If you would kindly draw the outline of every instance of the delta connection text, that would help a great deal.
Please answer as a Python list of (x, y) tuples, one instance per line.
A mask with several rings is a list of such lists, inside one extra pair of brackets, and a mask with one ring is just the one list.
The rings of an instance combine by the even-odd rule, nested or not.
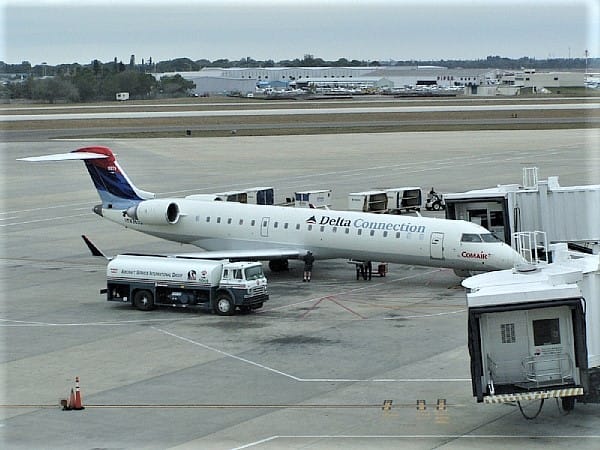
[[(352, 227), (361, 229), (376, 230), (403, 232), (417, 233), (421, 234), (425, 233), (426, 229), (425, 225), (413, 225), (409, 222), (398, 223), (394, 223), (378, 221), (368, 221), (363, 218), (359, 218), (352, 220), (343, 218), (339, 216), (335, 218), (327, 216), (322, 216), (318, 224), (321, 225), (325, 225), (345, 227)], [(317, 224), (315, 216), (313, 216), (307, 220), (307, 223)]]

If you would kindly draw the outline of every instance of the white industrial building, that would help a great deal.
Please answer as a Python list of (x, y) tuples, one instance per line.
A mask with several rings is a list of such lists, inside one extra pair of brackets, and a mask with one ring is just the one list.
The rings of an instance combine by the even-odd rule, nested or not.
[[(562, 86), (584, 86), (586, 74), (575, 72), (538, 72), (531, 70), (505, 72), (497, 69), (452, 69), (436, 66), (385, 66), (381, 67), (280, 67), (258, 68), (207, 68), (194, 72), (178, 72), (183, 77), (197, 84), (194, 93), (199, 95), (208, 94), (218, 94), (235, 91), (244, 94), (254, 92), (258, 85), (269, 85), (277, 90), (296, 86), (323, 85), (345, 87), (406, 88), (422, 87), (457, 88), (464, 87), (464, 93), (470, 95), (517, 95), (520, 88), (533, 88), (535, 92), (545, 92), (544, 89), (555, 89)], [(174, 73), (154, 74), (157, 79)]]

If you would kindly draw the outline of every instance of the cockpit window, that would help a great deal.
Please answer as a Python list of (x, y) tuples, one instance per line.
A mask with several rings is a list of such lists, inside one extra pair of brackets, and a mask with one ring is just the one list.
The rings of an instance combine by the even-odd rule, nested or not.
[(497, 243), (498, 242), (502, 242), (498, 237), (491, 233), (486, 233), (488, 234), (482, 234), (481, 237), (484, 243), (485, 242), (493, 242)]
[(481, 236), (478, 234), (472, 234), (464, 233), (461, 238), (461, 242), (482, 242)]

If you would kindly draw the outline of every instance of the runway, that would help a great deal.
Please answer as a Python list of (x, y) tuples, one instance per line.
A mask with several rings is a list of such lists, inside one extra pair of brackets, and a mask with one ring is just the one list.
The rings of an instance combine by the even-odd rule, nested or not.
[[(538, 166), (541, 180), (557, 174), (561, 186), (600, 184), (599, 129), (338, 134), (293, 136), (157, 139), (97, 139), (6, 142), (3, 147), (4, 176), (1, 218), (3, 299), (0, 326), (4, 344), (1, 363), (4, 382), (0, 428), (4, 448), (278, 449), (283, 448), (562, 448), (569, 446), (592, 450), (600, 446), (600, 405), (579, 405), (567, 416), (549, 401), (535, 423), (523, 419), (515, 405), (478, 405), (471, 393), (466, 334), (465, 295), (453, 271), (393, 264), (387, 277), (356, 281), (353, 269), (343, 260), (316, 262), (312, 283), (301, 283), (301, 265), (292, 261), (289, 274), (268, 274), (271, 299), (258, 313), (223, 317), (189, 311), (157, 310), (146, 313), (106, 301), (99, 291), (105, 284), (105, 262), (90, 256), (79, 235), (88, 234), (108, 255), (126, 251), (165, 252), (194, 250), (126, 230), (102, 220), (90, 210), (99, 200), (82, 163), (76, 161), (33, 165), (15, 160), (20, 157), (65, 152), (91, 144), (108, 145), (118, 154), (120, 163), (138, 186), (166, 196), (214, 192), (254, 186), (274, 186), (279, 200), (300, 189), (333, 188), (333, 208), (346, 209), (348, 193), (384, 186), (418, 186), (447, 193), (521, 182), (522, 167)], [(68, 395), (76, 375), (80, 377), (85, 411), (61, 411), (57, 402)]]
[(498, 105), (447, 105), (425, 106), (369, 106), (334, 108), (325, 107), (317, 108), (272, 108), (250, 109), (217, 109), (197, 111), (193, 110), (179, 111), (136, 111), (114, 112), (58, 113), (46, 110), (44, 114), (0, 114), (0, 121), (7, 122), (34, 121), (98, 119), (142, 119), (165, 118), (200, 117), (262, 116), (291, 115), (319, 115), (344, 114), (411, 113), (470, 112), (504, 111), (577, 110), (592, 111), (600, 109), (600, 103), (583, 103), (579, 102), (571, 104), (557, 103), (551, 104), (545, 103)]

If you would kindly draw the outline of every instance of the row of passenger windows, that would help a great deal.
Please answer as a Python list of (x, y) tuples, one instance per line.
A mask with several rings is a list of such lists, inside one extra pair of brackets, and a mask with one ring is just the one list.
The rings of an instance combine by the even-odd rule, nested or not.
[[(288, 222), (281, 223), (275, 220), (272, 224), (272, 228), (275, 229), (281, 228), (286, 230), (291, 228)], [(357, 236), (366, 235), (374, 236), (377, 230), (362, 229), (357, 228)], [(215, 217), (214, 222), (218, 224), (233, 224), (234, 220), (230, 217), (223, 221), (221, 217)], [(343, 230), (344, 234), (350, 234), (350, 228), (346, 227), (339, 227), (333, 226), (332, 231), (333, 233), (337, 233), (338, 229)], [(205, 220), (207, 224), (213, 222), (213, 218), (211, 216), (207, 216)], [(310, 231), (317, 225), (307, 224), (307, 230)], [(383, 237), (394, 234), (384, 230), (382, 233)], [(256, 226), (257, 220), (253, 219), (250, 222), (250, 226)], [(301, 229), (301, 224), (296, 222), (295, 227), (296, 231)], [(239, 219), (237, 222), (239, 226), (244, 224), (244, 219)], [(401, 232), (395, 232), (395, 238), (401, 238)], [(325, 231), (325, 226), (320, 226), (318, 231), (323, 232)], [(262, 227), (269, 227), (269, 222), (266, 220)], [(420, 240), (424, 240), (424, 234), (418, 234)], [(196, 216), (196, 222), (200, 222), (200, 216)], [(415, 233), (406, 232), (408, 237)]]

